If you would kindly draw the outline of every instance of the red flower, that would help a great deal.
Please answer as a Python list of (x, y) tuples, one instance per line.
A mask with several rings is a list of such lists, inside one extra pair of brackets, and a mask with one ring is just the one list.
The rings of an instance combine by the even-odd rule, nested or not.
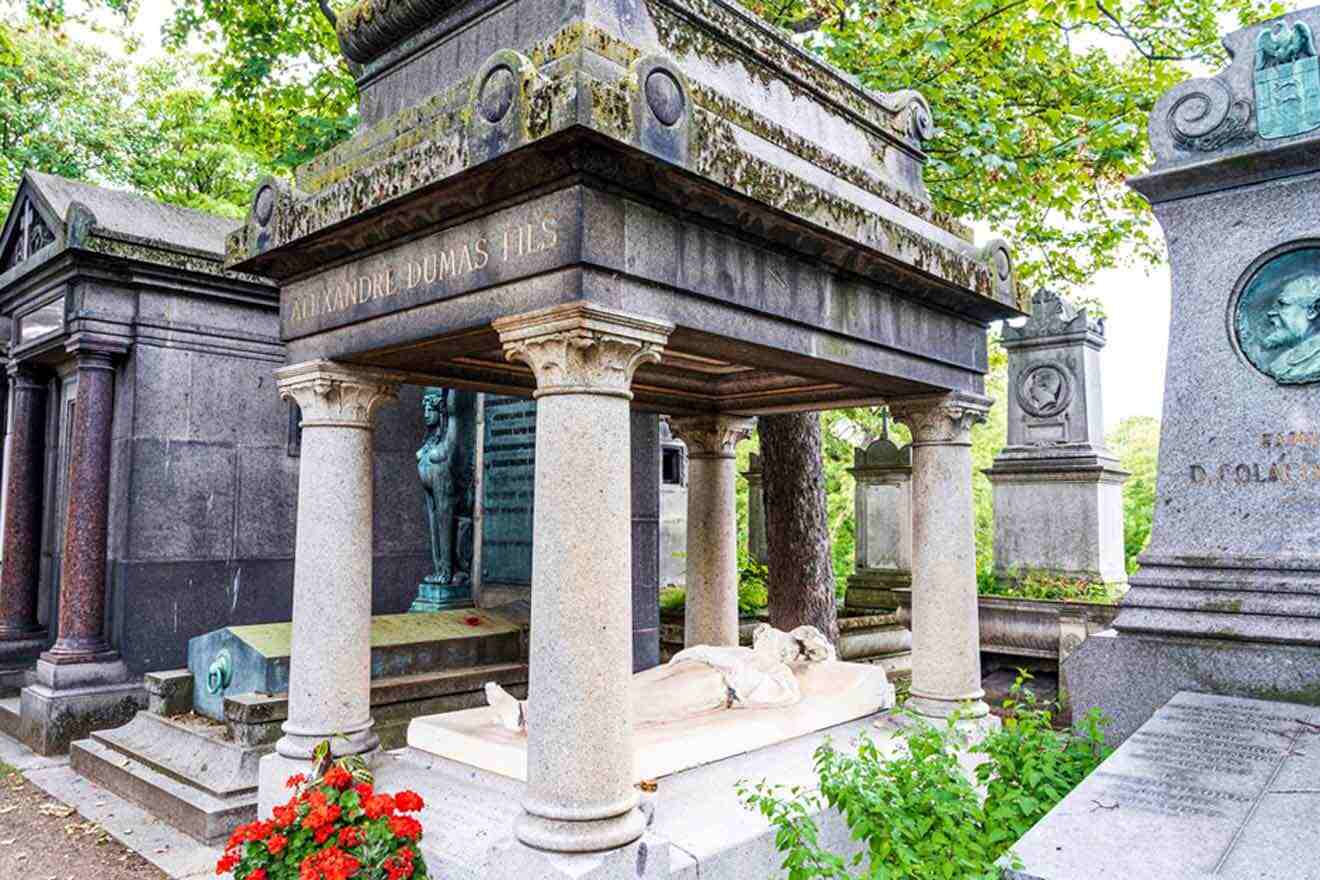
[(352, 783), (353, 779), (351, 773), (340, 765), (333, 765), (325, 774), (323, 778), (324, 783), (340, 791), (347, 789)]
[(407, 816), (390, 816), (389, 821), (389, 826), (391, 833), (398, 837), (410, 840), (417, 840), (422, 835), (422, 825), (416, 820)]
[(347, 849), (362, 843), (360, 829), (350, 826), (340, 830), (338, 838), (338, 845), (343, 848)]
[(393, 814), (395, 809), (394, 799), (387, 795), (374, 795), (362, 806), (368, 819), (373, 820)]
[(303, 828), (314, 831), (323, 827), (330, 825), (340, 818), (341, 808), (337, 805), (327, 805), (322, 797), (321, 802), (313, 807), (303, 819), (302, 824)]
[(246, 876), (246, 880), (267, 880), (267, 873), (265, 868), (258, 868)]
[(416, 793), (410, 790), (406, 790), (398, 793), (395, 797), (396, 808), (401, 812), (417, 812), (424, 808), (424, 800)]
[(275, 827), (280, 828), (286, 828), (294, 824), (297, 820), (297, 814), (296, 807), (291, 803), (281, 806), (276, 806), (273, 810), (273, 822)]
[(286, 781), (286, 788), (295, 788), (304, 784), (307, 780), (306, 776), (300, 773), (289, 777)]
[(272, 834), (266, 842), (266, 848), (271, 855), (278, 855), (286, 846), (288, 842), (288, 838), (279, 834)]
[(361, 802), (365, 802), (373, 796), (374, 792), (372, 785), (364, 782), (354, 786), (354, 790), (358, 795)]
[(357, 872), (362, 865), (356, 859), (332, 845), (308, 857), (303, 863), (300, 869), (300, 880), (346, 880)]
[(238, 864), (240, 860), (238, 854), (230, 853), (221, 858), (217, 863), (216, 868), (216, 875), (222, 875), (231, 872)]
[(314, 835), (314, 840), (316, 844), (320, 845), (334, 835), (335, 829), (333, 824), (325, 824), (315, 830)]

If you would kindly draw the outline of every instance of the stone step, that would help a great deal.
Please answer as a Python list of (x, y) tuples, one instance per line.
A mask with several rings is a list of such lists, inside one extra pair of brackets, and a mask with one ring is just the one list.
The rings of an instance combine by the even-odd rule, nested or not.
[(126, 756), (94, 739), (75, 741), (70, 748), (70, 763), (79, 774), (118, 795), (137, 804), (200, 842), (208, 844), (222, 843), (237, 826), (256, 819), (257, 807), (255, 785), (248, 793), (227, 798), (218, 798), (196, 786), (157, 771), (147, 764)]
[(21, 721), (20, 710), (20, 698), (16, 692), (12, 696), (0, 697), (0, 732), (15, 739), (21, 739), (20, 734)]
[[(375, 728), (384, 748), (396, 748), (404, 745), (408, 723), (415, 717), (459, 710), (485, 705), (484, 686), (487, 681), (496, 682), (519, 697), (525, 693), (528, 671), (526, 663), (497, 663), (401, 676), (375, 679), (371, 683), (371, 705)], [(243, 694), (225, 698), (225, 719), (237, 742), (243, 745), (273, 743), (280, 735), (280, 724), (287, 719), (287, 694)]]
[(245, 747), (233, 741), (224, 725), (192, 715), (186, 722), (143, 711), (127, 724), (117, 728), (93, 732), (89, 738), (109, 750), (148, 766), (152, 771), (169, 777), (180, 783), (200, 789), (217, 798), (224, 799), (255, 792), (258, 761), (272, 746)]

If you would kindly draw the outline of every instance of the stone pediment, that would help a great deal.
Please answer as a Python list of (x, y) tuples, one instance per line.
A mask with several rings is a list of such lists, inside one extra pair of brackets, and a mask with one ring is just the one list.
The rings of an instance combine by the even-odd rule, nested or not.
[(35, 258), (42, 258), (49, 247), (64, 239), (64, 221), (55, 214), (44, 198), (25, 180), (16, 195), (0, 235), (0, 273), (7, 273)]
[(1006, 323), (1002, 330), (1002, 340), (1007, 345), (1069, 337), (1087, 338), (1091, 336), (1096, 344), (1103, 345), (1105, 332), (1105, 319), (1092, 316), (1086, 308), (1074, 305), (1056, 292), (1041, 288), (1032, 298), (1030, 316), (1026, 322), (1016, 327)]

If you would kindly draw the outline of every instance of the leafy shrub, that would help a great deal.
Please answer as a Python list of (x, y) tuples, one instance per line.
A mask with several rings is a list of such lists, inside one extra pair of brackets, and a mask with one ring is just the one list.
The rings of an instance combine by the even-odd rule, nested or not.
[[(814, 753), (819, 791), (740, 782), (738, 791), (746, 806), (757, 810), (771, 823), (789, 880), (952, 880), (999, 880), (998, 863), (1013, 844), (1107, 756), (1099, 714), (1088, 714), (1076, 736), (1052, 730), (1052, 710), (1022, 692), (1020, 680), (1005, 707), (1009, 712), (1001, 729), (970, 750), (988, 757), (976, 770), (976, 782), (986, 790), (984, 799), (958, 762), (958, 752), (967, 746), (950, 722), (946, 729), (918, 722), (901, 734), (902, 746), (893, 757), (885, 757), (868, 736), (859, 737), (855, 754), (843, 753), (827, 742)], [(855, 857), (845, 858), (822, 848), (815, 814), (828, 806), (842, 815), (853, 837), (866, 845)], [(865, 862), (865, 873), (853, 874)]]
[[(767, 567), (740, 550), (739, 555), (739, 577), (738, 600), (739, 615), (753, 616), (764, 612), (768, 605)], [(682, 611), (685, 607), (686, 595), (684, 587), (670, 586), (660, 589), (659, 600), (661, 612), (676, 613)]]
[(286, 804), (274, 808), (272, 818), (240, 826), (230, 837), (215, 870), (218, 875), (232, 872), (236, 880), (397, 880), (424, 880), (429, 874), (417, 844), (423, 834), (419, 821), (405, 814), (420, 811), (424, 805), (419, 795), (405, 790), (393, 796), (374, 792), (370, 772), (359, 756), (331, 761), (328, 741), (317, 747), (316, 766), (326, 768), (310, 780), (299, 774), (290, 778), (287, 783), (294, 793)]
[(1122, 595), (1122, 588), (1113, 584), (1083, 580), (1032, 570), (1001, 579), (990, 570), (977, 569), (978, 593), (982, 595), (1030, 599), (1101, 603), (1115, 603)]

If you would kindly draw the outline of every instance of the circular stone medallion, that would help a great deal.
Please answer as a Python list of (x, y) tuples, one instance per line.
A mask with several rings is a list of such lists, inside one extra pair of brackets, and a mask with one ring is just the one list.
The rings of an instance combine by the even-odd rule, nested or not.
[(1232, 324), (1238, 346), (1249, 362), (1258, 370), (1281, 384), (1306, 384), (1320, 381), (1320, 247), (1310, 246), (1290, 250), (1271, 258), (1257, 268), (1242, 287), (1233, 307)]
[(648, 105), (658, 120), (665, 126), (673, 126), (680, 120), (684, 105), (684, 98), (681, 88), (672, 73), (658, 67), (647, 76), (645, 90)]
[(1066, 372), (1058, 366), (1048, 363), (1038, 363), (1027, 368), (1022, 374), (1017, 385), (1016, 393), (1019, 404), (1024, 411), (1033, 416), (1045, 418), (1057, 415), (1067, 409), (1071, 396), (1071, 384)]
[(481, 114), (488, 123), (495, 124), (505, 117), (514, 100), (515, 78), (511, 69), (506, 65), (499, 65), (490, 70), (483, 81), (479, 93), (478, 103)]
[(273, 187), (268, 185), (261, 188), (257, 194), (254, 204), (253, 214), (258, 224), (264, 226), (268, 224), (272, 218), (276, 199), (276, 195)]

